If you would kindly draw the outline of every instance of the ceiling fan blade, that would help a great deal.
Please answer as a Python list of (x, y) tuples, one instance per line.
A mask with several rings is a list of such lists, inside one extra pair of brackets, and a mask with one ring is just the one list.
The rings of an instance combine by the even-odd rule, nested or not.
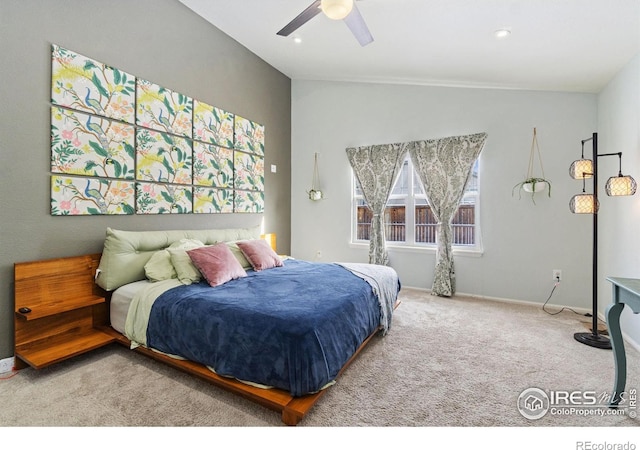
[(314, 2), (296, 17), (288, 24), (279, 31), (278, 30), (277, 35), (283, 36), (287, 36), (307, 22), (321, 12), (320, 5), (322, 0), (315, 0)]
[(362, 46), (366, 46), (374, 40), (364, 20), (357, 7), (355, 1), (352, 10), (348, 16), (343, 19), (360, 44)]

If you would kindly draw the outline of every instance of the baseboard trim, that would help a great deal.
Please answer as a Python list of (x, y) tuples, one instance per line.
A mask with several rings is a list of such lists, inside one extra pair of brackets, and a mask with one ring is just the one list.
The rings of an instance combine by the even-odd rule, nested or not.
[[(481, 300), (485, 300), (505, 303), (518, 304), (529, 306), (542, 307), (541, 303), (537, 302), (526, 301), (499, 297), (484, 296), (473, 294), (457, 292), (453, 296), (466, 297)], [(591, 309), (563, 305), (551, 304), (546, 305), (554, 309), (569, 308), (581, 314), (591, 313)], [(631, 338), (629, 335), (622, 331), (623, 341), (640, 353), (640, 344)], [(406, 288), (430, 293), (431, 289), (408, 286)], [(598, 318), (602, 321), (606, 323), (605, 315), (598, 311)]]
[[(500, 297), (484, 296), (475, 294), (456, 292), (454, 296), (471, 298), (481, 300), (485, 300), (506, 303), (517, 304), (540, 307), (542, 306), (539, 302), (534, 302)], [(552, 308), (570, 308), (581, 314), (591, 313), (590, 309), (562, 305), (552, 304), (546, 304)], [(430, 293), (431, 289), (406, 286), (406, 288)]]
[(15, 358), (14, 357), (11, 357), (0, 360), (0, 374), (7, 373), (13, 371), (14, 367)]

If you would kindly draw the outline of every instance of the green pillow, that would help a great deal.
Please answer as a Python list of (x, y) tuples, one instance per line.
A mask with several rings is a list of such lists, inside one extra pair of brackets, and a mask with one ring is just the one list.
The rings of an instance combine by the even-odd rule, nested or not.
[(204, 244), (200, 241), (192, 239), (181, 239), (181, 240), (171, 245), (167, 250), (169, 252), (171, 263), (176, 272), (178, 278), (183, 284), (188, 285), (199, 282), (201, 280), (202, 276), (200, 272), (192, 262), (186, 251), (204, 246)]
[(177, 278), (177, 274), (171, 261), (171, 255), (167, 249), (155, 252), (144, 266), (146, 277), (151, 281), (155, 282), (173, 278)]
[(234, 256), (239, 262), (243, 269), (247, 270), (248, 269), (253, 269), (251, 264), (240, 249), (237, 244), (238, 240), (233, 242), (227, 242), (226, 244), (229, 248)]
[(250, 228), (240, 228), (193, 230), (137, 231), (127, 231), (108, 228), (99, 266), (96, 275), (96, 283), (105, 290), (110, 291), (129, 283), (147, 278), (144, 267), (155, 253), (166, 249), (172, 244), (186, 238), (198, 241), (207, 245), (244, 239), (257, 239), (260, 234), (260, 226), (254, 226)]

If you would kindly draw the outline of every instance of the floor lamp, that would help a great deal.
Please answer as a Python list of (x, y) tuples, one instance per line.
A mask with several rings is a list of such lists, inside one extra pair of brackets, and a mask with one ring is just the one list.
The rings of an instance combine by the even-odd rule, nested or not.
[[(597, 133), (593, 133), (592, 137), (582, 141), (582, 158), (571, 163), (570, 172), (571, 178), (583, 180), (583, 193), (573, 196), (570, 202), (570, 209), (572, 213), (581, 214), (592, 214), (593, 220), (592, 287), (592, 333), (575, 333), (574, 337), (577, 341), (596, 348), (611, 349), (611, 343), (607, 336), (599, 335), (597, 325), (598, 304), (597, 299), (597, 260), (598, 238), (598, 211), (599, 207), (598, 196), (598, 158), (606, 156), (619, 156), (619, 174), (608, 179), (605, 188), (607, 195), (611, 196), (632, 195), (636, 192), (637, 184), (631, 176), (623, 176), (621, 170), (621, 152), (615, 153), (598, 154), (598, 138)], [(584, 158), (584, 143), (592, 141), (592, 150), (593, 156), (591, 160)], [(593, 193), (588, 195), (585, 191), (585, 181), (588, 177), (593, 179)]]

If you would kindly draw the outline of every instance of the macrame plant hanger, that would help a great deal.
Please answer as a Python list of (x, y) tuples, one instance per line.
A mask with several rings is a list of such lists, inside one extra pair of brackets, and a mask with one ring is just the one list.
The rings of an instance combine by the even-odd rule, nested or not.
[[(525, 180), (515, 185), (513, 191), (517, 188), (531, 194), (532, 201), (535, 203), (534, 194), (543, 191), (546, 187), (548, 190), (548, 195), (550, 198), (551, 192), (551, 184), (545, 177), (543, 165), (540, 151), (537, 139), (537, 130), (534, 126), (527, 174)], [(541, 176), (537, 178), (534, 174), (534, 168), (536, 156), (536, 152), (540, 168)]]
[(539, 163), (542, 177), (542, 179), (546, 179), (544, 173), (541, 155), (537, 140), (537, 130), (534, 126), (533, 135), (531, 148), (530, 153), (529, 163), (527, 175), (527, 180), (535, 179), (533, 171), (534, 171), (534, 160), (535, 158), (534, 153), (538, 152), (537, 153)]
[(308, 191), (309, 199), (316, 201), (316, 200), (320, 200), (323, 198), (323, 194), (321, 190), (319, 185), (320, 181), (319, 180), (318, 157), (318, 153), (316, 151), (314, 159), (314, 167), (312, 181), (311, 189), (312, 190)]

